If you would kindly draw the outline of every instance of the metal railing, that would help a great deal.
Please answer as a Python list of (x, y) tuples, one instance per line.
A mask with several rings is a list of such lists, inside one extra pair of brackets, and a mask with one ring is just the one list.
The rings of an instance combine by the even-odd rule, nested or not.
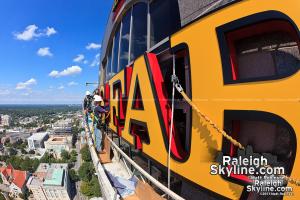
[[(101, 187), (102, 194), (104, 199), (113, 200), (119, 199), (119, 195), (117, 195), (117, 191), (111, 185), (103, 167), (100, 162), (94, 146), (93, 142), (89, 128), (86, 128), (86, 136), (88, 141), (87, 141), (90, 151), (94, 166), (98, 175), (99, 182)], [(122, 154), (122, 160), (125, 164), (124, 160), (131, 164), (132, 167), (148, 180), (155, 186), (165, 193), (164, 194), (163, 196), (167, 196), (172, 199), (177, 200), (185, 200), (185, 199), (177, 194), (161, 183), (153, 177), (126, 154), (107, 134), (108, 139), (111, 144), (111, 148), (114, 148), (121, 156)]]
[(110, 142), (115, 149), (116, 149), (118, 153), (120, 153), (127, 162), (128, 162), (138, 171), (148, 180), (154, 185), (164, 192), (164, 193), (170, 197), (175, 200), (184, 200), (184, 198), (183, 198), (168, 188), (153, 177), (146, 171), (142, 168), (135, 162), (124, 152), (121, 150), (115, 142), (113, 142), (111, 138), (107, 137)]

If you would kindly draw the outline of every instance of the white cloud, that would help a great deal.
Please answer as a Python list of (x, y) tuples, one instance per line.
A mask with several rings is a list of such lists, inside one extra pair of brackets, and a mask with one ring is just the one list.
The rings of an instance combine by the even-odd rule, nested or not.
[(45, 48), (41, 48), (37, 51), (37, 55), (42, 56), (42, 57), (49, 56), (50, 57), (54, 55), (52, 54), (49, 47), (43, 47)]
[(100, 63), (100, 54), (98, 54), (100, 53), (96, 54), (93, 61), (90, 65), (92, 67), (98, 66)]
[(30, 86), (38, 84), (37, 83), (37, 81), (33, 78), (30, 79), (24, 82), (19, 82), (17, 85), (15, 89), (20, 90), (26, 89), (30, 89)]
[(51, 77), (52, 77), (56, 78), (66, 76), (73, 75), (81, 73), (82, 69), (81, 67), (77, 66), (70, 66), (72, 67), (68, 67), (67, 69), (63, 69), (65, 70), (58, 72), (60, 71), (54, 70), (49, 73), (50, 78)]
[(52, 35), (57, 33), (57, 31), (52, 27), (48, 27), (44, 30), (39, 29), (35, 24), (32, 24), (27, 26), (24, 31), (20, 32), (13, 33), (16, 39), (19, 40), (28, 41), (33, 39), (36, 38), (44, 36), (48, 36), (48, 37)]
[(100, 49), (101, 48), (101, 44), (93, 43), (89, 43), (86, 47), (86, 49), (90, 50), (93, 49)]
[(84, 60), (85, 56), (82, 54), (78, 54), (73, 60), (73, 62), (82, 62)]
[(88, 60), (84, 60), (83, 62), (84, 64), (88, 64)]
[(50, 72), (49, 75), (51, 77), (58, 77), (59, 75), (59, 71), (55, 70), (54, 70)]
[(64, 88), (64, 86), (62, 85), (58, 87), (59, 90), (63, 90)]
[(0, 96), (11, 94), (9, 93), (11, 92), (7, 89), (1, 89), (0, 87)]
[(84, 96), (82, 90), (77, 91), (73, 90), (66, 90), (66, 86), (64, 90), (58, 90), (58, 86), (63, 86), (63, 84), (60, 84), (55, 87), (54, 86), (52, 90), (37, 90), (32, 86), (31, 85), (32, 89), (20, 90), (15, 90), (16, 85), (11, 85), (7, 84), (3, 85), (0, 82), (0, 104), (79, 104), (81, 103)]
[(40, 35), (41, 34), (37, 33), (38, 28), (37, 26), (33, 24), (34, 25), (30, 25), (26, 27), (24, 31), (20, 33), (16, 33), (14, 34), (16, 38), (16, 39), (21, 40), (27, 41), (33, 39), (35, 37), (39, 37)]
[(52, 27), (47, 27), (46, 32), (46, 34), (48, 37), (57, 33), (57, 31)]
[(75, 86), (79, 84), (76, 82), (72, 81), (68, 83), (68, 86)]

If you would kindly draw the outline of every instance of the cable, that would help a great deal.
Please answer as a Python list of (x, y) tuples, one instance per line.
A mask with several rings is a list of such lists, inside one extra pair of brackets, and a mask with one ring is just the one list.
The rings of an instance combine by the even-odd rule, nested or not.
[(169, 140), (168, 157), (168, 189), (170, 189), (170, 180), (171, 172), (170, 168), (171, 168), (170, 164), (171, 150), (172, 142), (173, 132), (173, 128), (174, 112), (174, 104), (175, 88), (175, 84), (174, 77), (176, 76), (175, 69), (175, 56), (173, 53), (173, 71), (172, 80), (173, 84), (172, 91), (172, 98), (171, 115), (171, 121), (169, 131), (170, 129), (169, 136)]

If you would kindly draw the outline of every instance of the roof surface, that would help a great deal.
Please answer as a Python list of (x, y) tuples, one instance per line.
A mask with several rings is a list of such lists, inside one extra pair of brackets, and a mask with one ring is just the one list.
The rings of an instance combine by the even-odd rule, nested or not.
[(10, 179), (12, 180), (12, 184), (13, 182), (17, 187), (22, 188), (26, 181), (27, 176), (27, 172), (25, 171), (17, 170), (13, 169), (12, 165), (9, 164), (8, 167), (2, 167), (0, 168), (0, 172), (4, 175), (7, 180)]
[(37, 140), (41, 140), (47, 135), (49, 134), (46, 132), (39, 132), (41, 133), (36, 133), (29, 137), (28, 139)]
[(53, 171), (49, 172), (49, 175), (48, 173), (47, 177), (44, 182), (44, 185), (49, 185), (62, 186), (63, 181), (64, 169), (54, 169)]

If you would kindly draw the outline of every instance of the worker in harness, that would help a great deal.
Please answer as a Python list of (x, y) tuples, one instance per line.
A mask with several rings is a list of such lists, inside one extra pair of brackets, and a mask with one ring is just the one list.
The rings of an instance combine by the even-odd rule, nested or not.
[(92, 113), (92, 105), (93, 97), (89, 91), (86, 91), (86, 95), (84, 99), (83, 106), (83, 111), (85, 115), (85, 118), (87, 125), (88, 123), (89, 114)]
[(95, 95), (94, 98), (94, 106), (95, 106), (93, 111), (94, 115), (94, 130), (96, 146), (96, 150), (100, 153), (102, 152), (102, 138), (103, 133), (102, 129), (103, 129), (102, 123), (102, 119), (103, 117), (108, 111), (104, 109), (101, 105), (101, 103), (103, 100), (101, 96), (97, 95)]

